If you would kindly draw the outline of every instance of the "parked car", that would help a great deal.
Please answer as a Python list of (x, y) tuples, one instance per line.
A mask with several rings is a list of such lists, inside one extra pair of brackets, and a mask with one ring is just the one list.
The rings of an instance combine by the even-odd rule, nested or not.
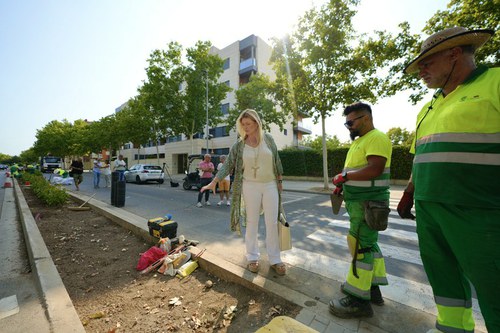
[(150, 181), (155, 181), (163, 185), (164, 179), (164, 173), (162, 167), (157, 165), (147, 164), (137, 164), (126, 170), (124, 174), (126, 183), (127, 182), (144, 183)]

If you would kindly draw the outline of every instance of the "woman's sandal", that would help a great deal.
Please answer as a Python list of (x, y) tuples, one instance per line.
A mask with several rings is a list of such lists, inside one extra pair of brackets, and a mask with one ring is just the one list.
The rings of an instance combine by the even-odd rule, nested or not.
[(286, 274), (286, 267), (284, 263), (276, 263), (278, 264), (271, 265), (271, 267), (278, 275), (282, 276)]
[(259, 270), (259, 263), (258, 261), (248, 262), (247, 268), (250, 272), (255, 273), (257, 273)]

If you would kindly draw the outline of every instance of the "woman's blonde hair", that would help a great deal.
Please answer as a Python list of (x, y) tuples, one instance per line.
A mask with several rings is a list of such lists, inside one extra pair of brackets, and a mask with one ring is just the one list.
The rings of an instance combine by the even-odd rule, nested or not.
[(246, 138), (246, 134), (241, 124), (242, 119), (245, 118), (249, 118), (254, 121), (258, 124), (258, 138), (257, 138), (259, 143), (261, 142), (263, 135), (262, 122), (258, 114), (255, 110), (251, 109), (247, 109), (243, 111), (242, 111), (237, 119), (236, 124), (237, 131), (241, 139), (243, 140)]

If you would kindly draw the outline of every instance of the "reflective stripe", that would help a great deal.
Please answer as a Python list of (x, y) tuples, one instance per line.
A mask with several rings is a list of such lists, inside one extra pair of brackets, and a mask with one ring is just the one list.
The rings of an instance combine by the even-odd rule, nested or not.
[(433, 143), (438, 142), (463, 143), (500, 143), (500, 133), (439, 133), (422, 137), (416, 141), (416, 145), (417, 147), (423, 144)]
[(435, 296), (435, 300), (436, 304), (449, 307), (456, 307), (471, 308), (472, 306), (472, 301), (471, 299), (467, 300), (451, 298), (438, 296)]
[(439, 323), (436, 323), (436, 328), (440, 330), (441, 332), (446, 333), (474, 333), (474, 329), (470, 330), (465, 330), (461, 328), (455, 328), (447, 326), (440, 325)]
[(356, 267), (367, 271), (372, 271), (373, 269), (373, 264), (364, 263), (358, 260), (356, 262)]
[(374, 277), (372, 280), (372, 284), (375, 285), (388, 285), (388, 281), (386, 277)]
[[(344, 184), (349, 186), (358, 187), (364, 187), (364, 188), (376, 186), (379, 187), (386, 186), (386, 187), (390, 186), (390, 167), (384, 168), (383, 172), (380, 176), (373, 180), (361, 181), (349, 180)], [(351, 171), (356, 171), (361, 169), (365, 167), (366, 166), (361, 166), (363, 167), (355, 168), (345, 168), (342, 170), (348, 172)], [(387, 179), (378, 179), (384, 176), (387, 176)]]
[[(358, 168), (345, 168), (342, 170), (348, 172), (351, 171), (356, 171), (361, 169), (365, 167), (366, 167), (366, 165)], [(384, 174), (390, 174), (390, 167), (386, 167), (388, 168), (384, 168), (383, 173)]]
[(362, 290), (346, 282), (344, 285), (343, 289), (348, 292), (348, 293), (363, 299), (367, 300), (371, 298), (370, 290)]
[(384, 179), (384, 180), (364, 181), (348, 181), (344, 183), (347, 185), (357, 187), (363, 187), (382, 186), (390, 186), (390, 180), (388, 179)]
[(433, 163), (437, 162), (452, 163), (466, 164), (489, 165), (493, 165), (500, 166), (500, 154), (479, 153), (463, 152), (434, 152), (432, 153), (426, 153), (420, 154), (415, 156), (414, 160), (414, 164), (423, 163)]

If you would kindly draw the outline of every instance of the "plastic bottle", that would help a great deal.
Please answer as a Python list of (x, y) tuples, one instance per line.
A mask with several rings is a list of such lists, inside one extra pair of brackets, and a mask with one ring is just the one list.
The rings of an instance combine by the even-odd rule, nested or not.
[(171, 251), (172, 245), (171, 240), (168, 238), (161, 238), (159, 241), (160, 244), (159, 247), (168, 253)]

